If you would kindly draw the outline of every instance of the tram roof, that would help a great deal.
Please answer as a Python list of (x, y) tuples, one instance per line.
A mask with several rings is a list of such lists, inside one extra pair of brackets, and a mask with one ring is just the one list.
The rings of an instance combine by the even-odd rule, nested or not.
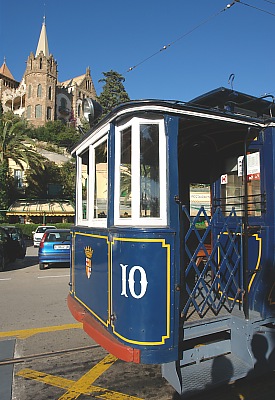
[[(248, 116), (255, 117), (270, 117), (271, 109), (275, 107), (274, 96), (270, 95), (266, 95), (259, 97), (252, 96), (244, 93), (238, 92), (234, 90), (221, 87), (220, 88), (213, 90), (193, 99), (187, 103), (195, 106), (221, 110), (224, 111), (230, 111), (234, 113), (240, 113)], [(274, 100), (271, 102), (265, 99), (269, 97)]]
[[(98, 131), (105, 125), (117, 119), (136, 112), (175, 113), (182, 113), (190, 111), (205, 114), (228, 117), (233, 120), (234, 119), (264, 124), (267, 122), (275, 122), (272, 114), (275, 107), (274, 97), (270, 95), (266, 95), (258, 98), (254, 96), (246, 94), (222, 87), (216, 89), (206, 93), (187, 102), (175, 100), (160, 100), (156, 99), (134, 100), (121, 104), (115, 108), (108, 114), (96, 125), (84, 135), (80, 141), (71, 148), (71, 153), (75, 154), (82, 143), (94, 133)], [(274, 101), (268, 101), (266, 97), (272, 97)]]

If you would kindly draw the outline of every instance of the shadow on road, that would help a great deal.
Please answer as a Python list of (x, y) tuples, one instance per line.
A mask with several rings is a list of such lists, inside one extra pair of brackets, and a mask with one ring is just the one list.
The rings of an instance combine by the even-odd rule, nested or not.
[(70, 268), (70, 264), (68, 263), (53, 263), (49, 265), (46, 264), (43, 269), (47, 270), (48, 269), (56, 268), (61, 269), (65, 268), (68, 269)]
[(8, 264), (5, 268), (5, 271), (9, 271), (27, 268), (28, 267), (33, 266), (38, 264), (38, 256), (25, 256), (25, 257), (23, 260), (17, 259), (13, 262)]

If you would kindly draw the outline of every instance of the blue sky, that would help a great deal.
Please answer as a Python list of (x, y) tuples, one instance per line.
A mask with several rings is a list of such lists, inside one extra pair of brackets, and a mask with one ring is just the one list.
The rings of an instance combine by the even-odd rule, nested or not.
[[(186, 101), (221, 86), (227, 87), (230, 74), (235, 73), (234, 89), (239, 91), (258, 96), (268, 93), (275, 94), (275, 53), (272, 40), (275, 36), (275, 1), (261, 0), (245, 0), (220, 13), (232, 0), (140, 0), (136, 1), (124, 0), (9, 0), (0, 0), (0, 66), (6, 56), (6, 62), (15, 79), (20, 81), (25, 69), (25, 62), (30, 52), (36, 50), (44, 13), (46, 17), (46, 26), (50, 51), (58, 62), (59, 80), (63, 81), (85, 73), (86, 67), (90, 66), (93, 80), (98, 94), (102, 91), (102, 83), (98, 82), (104, 72), (112, 69), (123, 75), (126, 79), (124, 85), (131, 99), (155, 98), (160, 99), (174, 99)], [(244, 3), (267, 11), (274, 14), (274, 16), (244, 5)], [(208, 19), (208, 21), (190, 34), (187, 33)], [(176, 41), (166, 50), (159, 52), (162, 47)], [(127, 72), (129, 68), (138, 65), (133, 71)]]

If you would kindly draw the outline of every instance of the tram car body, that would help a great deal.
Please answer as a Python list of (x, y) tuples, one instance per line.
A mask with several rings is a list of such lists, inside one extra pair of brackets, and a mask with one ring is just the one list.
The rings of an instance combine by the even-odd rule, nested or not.
[(275, 286), (274, 233), (275, 131), (274, 106), (272, 102), (220, 87), (189, 102), (151, 100), (131, 101), (116, 108), (85, 135), (72, 151), (77, 163), (76, 204), (76, 223), (72, 230), (71, 287), (68, 297), (68, 305), (73, 316), (83, 324), (83, 329), (100, 345), (120, 359), (130, 362), (162, 365), (162, 374), (178, 392), (186, 395), (198, 390), (253, 374), (265, 372), (274, 368), (275, 320)]

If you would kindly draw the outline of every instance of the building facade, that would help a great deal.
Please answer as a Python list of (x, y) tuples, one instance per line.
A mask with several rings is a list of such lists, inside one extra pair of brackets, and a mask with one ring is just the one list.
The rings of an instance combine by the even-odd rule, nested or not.
[(49, 51), (46, 29), (45, 19), (44, 18), (39, 38), (36, 53), (31, 52), (27, 59), (25, 72), (20, 83), (15, 80), (7, 65), (5, 59), (0, 69), (0, 98), (4, 112), (11, 110), (16, 114), (25, 117), (34, 127), (43, 126), (47, 121), (60, 120), (66, 124), (71, 124), (75, 126), (79, 126), (83, 117), (82, 108), (82, 100), (87, 97), (95, 99), (96, 93), (89, 67), (86, 70), (85, 74), (72, 78), (64, 82), (58, 82), (57, 62)]

